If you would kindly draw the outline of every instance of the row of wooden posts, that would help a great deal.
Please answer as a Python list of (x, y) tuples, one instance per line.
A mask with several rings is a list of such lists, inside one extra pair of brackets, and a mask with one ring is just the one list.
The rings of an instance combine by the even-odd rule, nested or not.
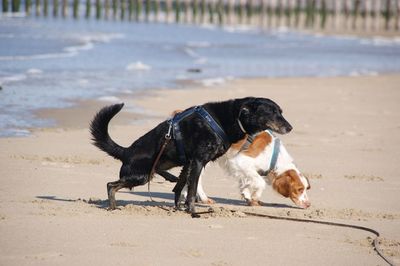
[(63, 17), (72, 17), (76, 19), (80, 17), (102, 19), (114, 19), (125, 20), (188, 23), (205, 23), (225, 25), (249, 24), (272, 28), (277, 27), (304, 28), (334, 30), (373, 30), (400, 31), (400, 0), (2, 0), (2, 14), (13, 12), (24, 12), (28, 15)]

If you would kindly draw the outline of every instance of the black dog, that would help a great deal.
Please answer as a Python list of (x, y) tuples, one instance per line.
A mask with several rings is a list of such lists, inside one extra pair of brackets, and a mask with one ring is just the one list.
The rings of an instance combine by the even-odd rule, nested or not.
[[(249, 97), (227, 101), (207, 103), (199, 107), (208, 112), (225, 134), (229, 144), (217, 133), (203, 117), (195, 113), (189, 115), (179, 122), (183, 151), (187, 160), (183, 164), (179, 153), (182, 149), (173, 141), (168, 142), (154, 171), (173, 183), (178, 180), (172, 175), (165, 171), (178, 166), (183, 166), (178, 183), (174, 190), (176, 202), (185, 183), (188, 182), (188, 193), (186, 203), (187, 210), (193, 214), (196, 210), (194, 205), (198, 181), (201, 170), (208, 162), (216, 159), (227, 151), (231, 144), (243, 139), (246, 133), (251, 135), (267, 129), (283, 134), (290, 132), (293, 127), (283, 118), (281, 108), (271, 100), (263, 98)], [(130, 188), (146, 184), (151, 177), (149, 176), (154, 162), (165, 140), (165, 136), (171, 129), (169, 119), (163, 122), (137, 140), (129, 147), (122, 147), (114, 142), (108, 134), (108, 125), (110, 121), (122, 108), (124, 104), (118, 104), (105, 107), (98, 112), (91, 123), (90, 129), (95, 146), (117, 159), (122, 161), (122, 166), (120, 170), (120, 177), (118, 181), (108, 183), (107, 187), (110, 209), (116, 209), (115, 193), (122, 188)]]

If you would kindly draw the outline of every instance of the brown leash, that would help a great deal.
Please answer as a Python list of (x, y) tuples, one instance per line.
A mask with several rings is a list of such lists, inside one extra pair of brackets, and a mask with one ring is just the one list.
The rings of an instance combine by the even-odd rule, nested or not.
[(162, 145), (158, 154), (156, 158), (153, 163), (151, 170), (149, 174), (148, 189), (148, 193), (151, 201), (154, 202), (154, 201), (151, 195), (150, 188), (150, 184), (154, 174), (155, 170), (160, 158), (169, 142), (171, 139), (172, 122), (169, 123), (169, 128), (167, 134), (165, 135), (165, 139), (163, 145)]

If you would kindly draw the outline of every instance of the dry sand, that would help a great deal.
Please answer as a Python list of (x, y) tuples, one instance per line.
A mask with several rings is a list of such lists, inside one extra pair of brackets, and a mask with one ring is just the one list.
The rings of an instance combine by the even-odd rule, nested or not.
[[(298, 209), (287, 199), (281, 197), (267, 188), (262, 199), (267, 205), (260, 207), (246, 207), (240, 198), (236, 182), (215, 165), (208, 167), (204, 181), (205, 191), (218, 203), (211, 207), (216, 212), (194, 219), (172, 208), (172, 184), (156, 176), (151, 185), (154, 202), (150, 202), (145, 185), (133, 191), (120, 191), (116, 196), (120, 209), (110, 212), (106, 210), (106, 183), (117, 179), (120, 164), (91, 145), (87, 126), (95, 111), (105, 103), (88, 102), (74, 109), (44, 110), (40, 115), (54, 118), (60, 122), (59, 127), (35, 130), (32, 136), (24, 138), (0, 138), (0, 265), (250, 265), (386, 265), (371, 247), (372, 234), (354, 229), (253, 217), (243, 214), (247, 211), (283, 216), (341, 222), (374, 228), (381, 233), (381, 246), (387, 256), (400, 265), (400, 176), (400, 74), (373, 77), (262, 79), (238, 80), (216, 87), (156, 91), (135, 99), (123, 97), (127, 107), (111, 123), (110, 134), (120, 144), (127, 145), (167, 117), (171, 111), (206, 102), (245, 96), (261, 96), (271, 98), (280, 104), (286, 117), (294, 127), (293, 132), (281, 137), (300, 169), (310, 177), (312, 185), (309, 195), (313, 206), (307, 210)], [(138, 104), (144, 111), (139, 114), (126, 112)], [(209, 206), (201, 205), (198, 210), (208, 210)]]

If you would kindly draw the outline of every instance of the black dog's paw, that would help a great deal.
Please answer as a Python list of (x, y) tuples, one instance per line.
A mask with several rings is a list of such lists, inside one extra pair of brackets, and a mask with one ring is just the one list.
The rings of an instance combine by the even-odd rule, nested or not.
[(181, 202), (179, 202), (175, 205), (175, 209), (179, 211), (187, 211), (187, 209), (186, 205)]
[(191, 217), (194, 218), (200, 218), (201, 217), (200, 214), (195, 213), (191, 213)]
[(107, 211), (111, 211), (109, 212), (117, 210), (122, 210), (118, 207), (114, 206), (109, 206), (107, 209)]

